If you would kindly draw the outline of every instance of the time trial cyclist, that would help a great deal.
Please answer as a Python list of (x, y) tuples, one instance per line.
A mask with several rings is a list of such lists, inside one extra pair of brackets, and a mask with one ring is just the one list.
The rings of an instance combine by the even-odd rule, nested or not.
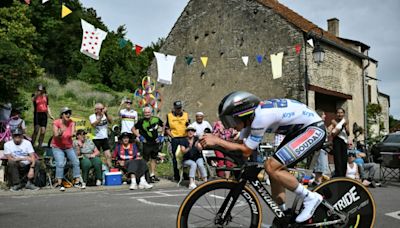
[(295, 100), (287, 99), (271, 99), (262, 101), (256, 96), (250, 93), (242, 91), (236, 91), (225, 96), (220, 103), (219, 108), (219, 117), (223, 124), (227, 128), (234, 128), (241, 131), (240, 135), (241, 143), (237, 143), (226, 141), (210, 134), (205, 134), (200, 141), (203, 147), (221, 146), (227, 150), (233, 151), (238, 150), (242, 151), (244, 157), (249, 157), (261, 142), (265, 133), (276, 133), (285, 135), (284, 139), (277, 149), (276, 153), (263, 164), (269, 176), (271, 184), (272, 197), (279, 206), (282, 211), (286, 211), (285, 200), (286, 200), (285, 189), (290, 190), (303, 199), (303, 204), (304, 208), (296, 218), (296, 223), (301, 223), (311, 218), (315, 210), (322, 201), (322, 196), (315, 192), (311, 192), (298, 182), (296, 178), (287, 171), (286, 167), (291, 167), (303, 159), (312, 152), (320, 148), (325, 141), (326, 135), (326, 130), (323, 122), (316, 112), (308, 108), (306, 105)]

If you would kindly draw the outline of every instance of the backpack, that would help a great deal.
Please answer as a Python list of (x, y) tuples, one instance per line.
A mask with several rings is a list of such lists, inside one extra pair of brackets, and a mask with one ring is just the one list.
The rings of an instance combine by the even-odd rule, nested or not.
[(41, 167), (35, 175), (34, 180), (34, 185), (38, 187), (45, 187), (47, 183), (47, 180), (46, 173), (45, 169), (42, 168)]

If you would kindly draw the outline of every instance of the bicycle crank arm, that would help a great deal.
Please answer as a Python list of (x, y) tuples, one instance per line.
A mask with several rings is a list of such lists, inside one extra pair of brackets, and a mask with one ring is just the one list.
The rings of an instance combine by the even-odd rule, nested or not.
[(338, 216), (343, 223), (345, 223), (348, 216), (342, 212), (340, 211), (336, 211), (334, 207), (328, 202), (325, 200), (324, 200), (320, 203), (325, 206), (328, 210), (327, 212), (328, 216), (332, 216), (334, 214)]
[(301, 224), (301, 227), (316, 227), (323, 226), (332, 225), (342, 223), (344, 222), (340, 219), (337, 219), (337, 220), (322, 222), (317, 223), (305, 224)]

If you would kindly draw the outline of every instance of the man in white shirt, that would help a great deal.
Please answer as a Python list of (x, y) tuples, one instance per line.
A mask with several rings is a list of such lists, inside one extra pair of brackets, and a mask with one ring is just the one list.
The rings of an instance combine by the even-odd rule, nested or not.
[[(131, 108), (132, 102), (130, 99), (125, 99), (121, 104), (120, 108), (119, 115), (121, 122), (121, 133), (125, 133), (125, 132), (129, 134), (130, 139), (132, 139), (133, 133), (133, 128), (138, 119), (138, 114), (135, 110)], [(121, 109), (121, 108), (124, 103), (125, 105), (125, 109)]]
[(204, 113), (202, 112), (197, 112), (196, 115), (196, 122), (195, 122), (191, 124), (196, 130), (196, 136), (200, 138), (204, 133), (204, 131), (207, 127), (211, 132), (212, 128), (212, 127), (209, 122), (204, 120)]
[(38, 163), (35, 158), (34, 154), (34, 150), (31, 143), (23, 138), (23, 131), (19, 128), (17, 128), (12, 131), (12, 138), (14, 139), (9, 141), (4, 144), (4, 154), (8, 161), (8, 170), (7, 174), (12, 186), (10, 189), (12, 191), (18, 191), (23, 188), (25, 181), (26, 183), (25, 188), (28, 189), (35, 190), (40, 189), (32, 183), (35, 175), (35, 171), (37, 171), (39, 167)]
[(90, 116), (89, 119), (91, 124), (95, 129), (95, 135), (93, 141), (99, 151), (103, 151), (106, 157), (107, 165), (110, 169), (112, 166), (110, 147), (108, 141), (108, 124), (112, 122), (112, 118), (108, 115), (107, 110), (107, 109), (103, 104), (99, 103), (98, 102), (95, 106), (95, 113)]

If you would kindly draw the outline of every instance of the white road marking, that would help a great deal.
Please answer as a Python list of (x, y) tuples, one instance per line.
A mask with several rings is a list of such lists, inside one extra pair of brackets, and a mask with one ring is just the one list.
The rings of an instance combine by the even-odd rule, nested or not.
[(148, 201), (145, 199), (141, 198), (136, 200), (138, 200), (138, 201), (149, 205), (156, 206), (172, 207), (180, 208), (179, 207), (181, 206), (179, 205), (173, 205), (169, 204), (159, 203)]
[(185, 192), (189, 193), (190, 192), (186, 189), (181, 189), (179, 190), (163, 190), (151, 191), (153, 190), (148, 191), (132, 192), (127, 193), (123, 193), (113, 194), (114, 195), (126, 196), (129, 195), (133, 195), (150, 194), (148, 193), (155, 194), (153, 193), (166, 194), (176, 192)]
[(395, 211), (393, 212), (384, 214), (387, 216), (389, 216), (394, 218), (400, 220), (400, 211)]
[(156, 198), (162, 198), (176, 196), (185, 196), (188, 194), (176, 194), (172, 195), (168, 195), (170, 196), (162, 195), (155, 195), (147, 196), (129, 197), (132, 199), (145, 199), (149, 198), (147, 199)]

